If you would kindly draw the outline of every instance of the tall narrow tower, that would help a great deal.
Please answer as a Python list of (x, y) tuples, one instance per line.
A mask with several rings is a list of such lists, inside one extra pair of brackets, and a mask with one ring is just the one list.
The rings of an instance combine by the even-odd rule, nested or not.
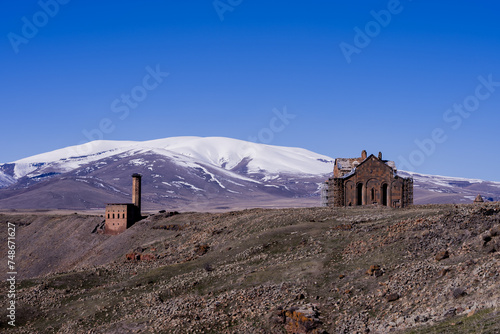
[(132, 190), (132, 203), (136, 206), (138, 211), (138, 215), (140, 216), (141, 212), (141, 181), (142, 175), (137, 173), (135, 173), (131, 176), (133, 177)]

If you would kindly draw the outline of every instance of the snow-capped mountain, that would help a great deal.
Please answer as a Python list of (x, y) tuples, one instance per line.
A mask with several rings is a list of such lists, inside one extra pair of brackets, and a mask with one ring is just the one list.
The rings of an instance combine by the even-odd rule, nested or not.
[(414, 181), (414, 204), (444, 203), (458, 203), (456, 204), (471, 203), (476, 198), (477, 194), (481, 194), (485, 201), (500, 201), (500, 182), (494, 182), (477, 179), (472, 179), (434, 175), (421, 174), (405, 171), (400, 171), (399, 174), (403, 176), (411, 176)]
[(122, 141), (94, 141), (82, 145), (65, 148), (19, 160), (13, 163), (13, 172), (9, 175), (7, 167), (12, 164), (2, 164), (4, 176), (16, 179), (26, 176), (35, 177), (48, 172), (54, 172), (63, 173), (107, 157), (119, 155), (120, 158), (142, 154), (156, 154), (172, 158), (184, 163), (200, 163), (219, 167), (228, 170), (232, 170), (240, 166), (246, 160), (245, 167), (248, 173), (253, 174), (265, 172), (269, 174), (307, 174), (312, 175), (330, 173), (333, 159), (299, 148), (280, 147), (253, 143), (234, 139), (215, 137), (204, 138), (198, 137), (175, 137), (142, 142)]
[(131, 173), (138, 172), (143, 174), (143, 197), (146, 207), (178, 207), (209, 208), (214, 205), (220, 207), (231, 207), (238, 202), (253, 206), (263, 203), (271, 206), (277, 200), (288, 201), (295, 198), (305, 198), (304, 205), (314, 204), (320, 183), (327, 178), (333, 167), (333, 159), (302, 149), (266, 145), (225, 138), (176, 137), (143, 142), (119, 141), (97, 141), (78, 146), (69, 147), (0, 165), (0, 185), (5, 188), (0, 193), (0, 208), (18, 208), (36, 205), (43, 208), (100, 208), (107, 202), (129, 202)]
[[(105, 203), (116, 202), (130, 202), (131, 174), (137, 172), (143, 174), (143, 206), (147, 209), (167, 208), (173, 210), (205, 210), (252, 207), (314, 206), (319, 204), (319, 185), (332, 174), (334, 159), (303, 149), (267, 145), (226, 138), (175, 137), (142, 142), (126, 141), (95, 141), (82, 145), (65, 148), (0, 165), (0, 202), (0, 209), (29, 208), (43, 208), (78, 209), (103, 208)], [(500, 183), (411, 173), (399, 171), (404, 175), (410, 174), (415, 180), (415, 203), (470, 203), (479, 192), (488, 200), (500, 200)]]

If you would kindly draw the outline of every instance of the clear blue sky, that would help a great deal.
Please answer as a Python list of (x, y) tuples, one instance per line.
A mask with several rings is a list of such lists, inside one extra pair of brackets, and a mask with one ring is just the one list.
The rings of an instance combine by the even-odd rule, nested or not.
[[(276, 145), (301, 147), (333, 157), (358, 157), (362, 149), (375, 154), (381, 151), (403, 169), (406, 160), (416, 172), (487, 179), (499, 181), (500, 69), (500, 5), (495, 1), (469, 2), (417, 0), (383, 1), (254, 1), (247, 0), (132, 1), (23, 0), (4, 3), (0, 16), (1, 102), (0, 163), (99, 138), (114, 140), (144, 140), (186, 135), (219, 136), (258, 141)], [(466, 109), (454, 109), (454, 105), (466, 104)]]

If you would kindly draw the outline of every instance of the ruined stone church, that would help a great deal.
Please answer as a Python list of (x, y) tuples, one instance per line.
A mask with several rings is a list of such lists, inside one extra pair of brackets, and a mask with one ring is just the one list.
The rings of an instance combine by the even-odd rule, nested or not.
[(334, 166), (333, 177), (326, 181), (322, 191), (322, 206), (337, 207), (367, 205), (377, 205), (386, 206), (394, 208), (402, 208), (413, 204), (413, 182), (412, 178), (406, 178), (399, 176), (394, 161), (382, 160), (382, 155), (380, 152), (377, 157), (372, 154), (369, 157), (364, 149), (360, 158), (336, 158)]

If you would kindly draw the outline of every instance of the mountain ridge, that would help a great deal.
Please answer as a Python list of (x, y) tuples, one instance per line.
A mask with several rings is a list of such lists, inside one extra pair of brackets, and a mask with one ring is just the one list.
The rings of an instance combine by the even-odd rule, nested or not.
[[(145, 209), (167, 208), (182, 210), (196, 209), (209, 210), (216, 208), (276, 207), (289, 206), (319, 206), (320, 185), (332, 174), (334, 159), (305, 149), (267, 145), (220, 137), (171, 137), (147, 141), (96, 141), (76, 146), (72, 146), (24, 158), (10, 163), (0, 164), (0, 201), (0, 209), (91, 209), (102, 208), (106, 202), (129, 202), (131, 180), (130, 175), (136, 172), (143, 173), (143, 200)], [(500, 200), (500, 183), (480, 180), (429, 175), (400, 171), (401, 175), (414, 177), (415, 183), (415, 203), (470, 203), (480, 192), (488, 201)]]

